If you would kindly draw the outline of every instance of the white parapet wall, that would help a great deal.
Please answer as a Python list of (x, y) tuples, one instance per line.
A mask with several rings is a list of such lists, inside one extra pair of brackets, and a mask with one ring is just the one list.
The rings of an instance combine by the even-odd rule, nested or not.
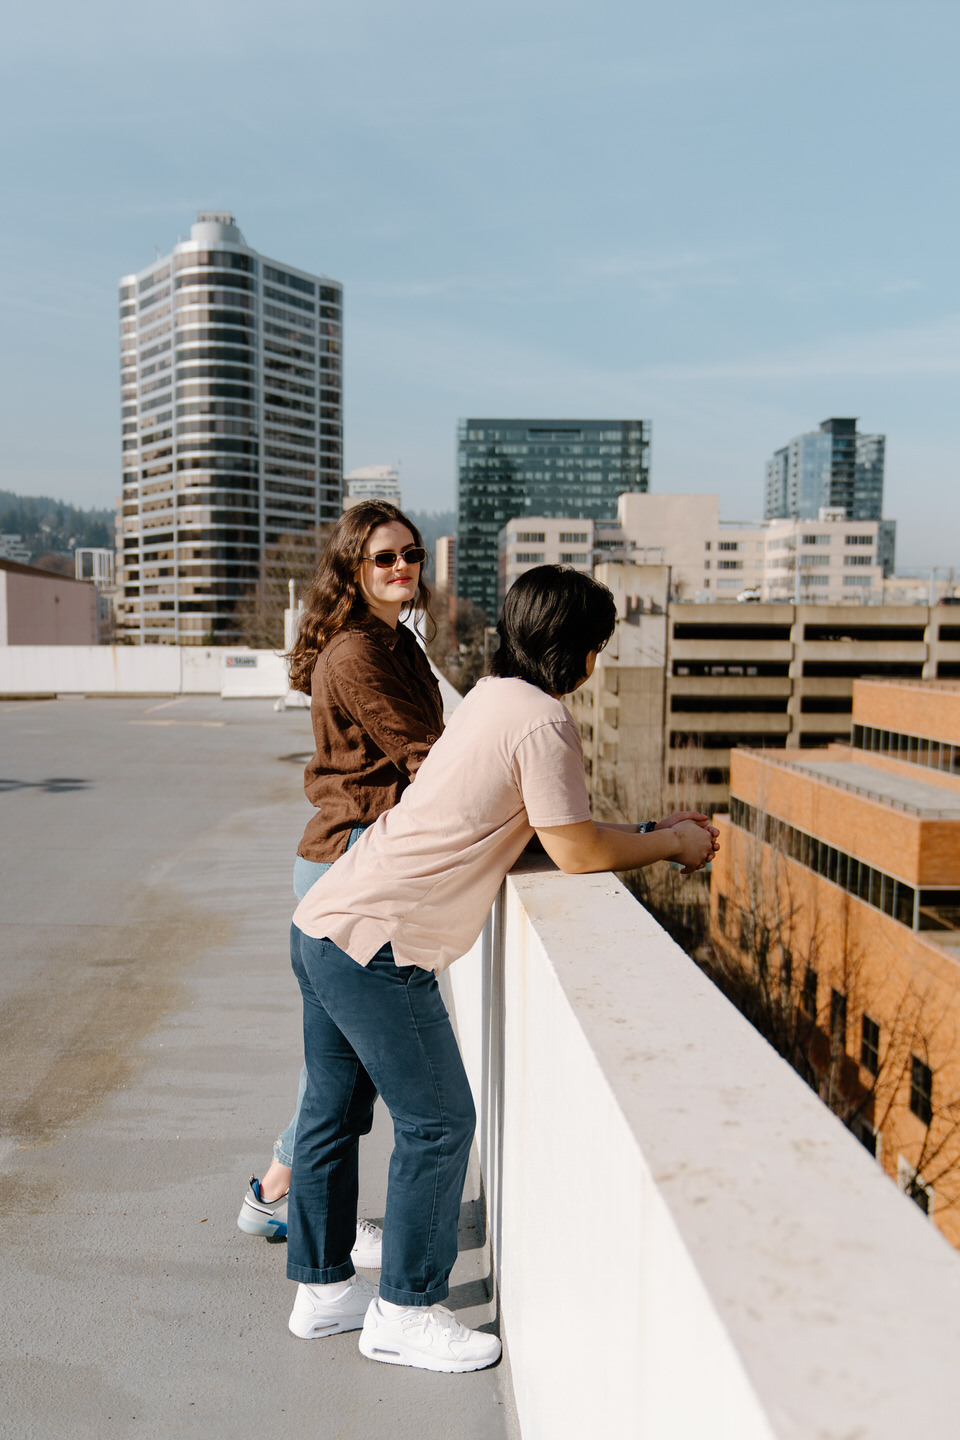
[(855, 1140), (612, 875), (566, 877), (540, 861), (511, 874), (481, 942), (448, 972), (458, 1028), (480, 1115), (479, 1137), (495, 1269), (523, 1440), (740, 1440), (901, 1440), (906, 1433), (953, 1440), (960, 1431), (960, 1258)]
[(287, 693), (287, 669), (281, 652), (244, 648), (173, 646), (0, 646), (0, 696), (73, 694), (96, 695), (141, 695), (220, 694), (223, 698), (284, 697)]

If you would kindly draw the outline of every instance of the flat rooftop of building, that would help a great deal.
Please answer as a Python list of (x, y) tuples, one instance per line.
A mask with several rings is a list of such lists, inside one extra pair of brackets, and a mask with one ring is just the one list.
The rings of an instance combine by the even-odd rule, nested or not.
[(759, 752), (765, 757), (838, 787), (926, 819), (960, 820), (960, 794), (922, 780), (894, 773), (858, 761), (823, 758), (819, 753), (796, 758), (782, 754), (772, 756), (767, 752)]
[[(446, 1376), (370, 1362), (359, 1355), (356, 1333), (306, 1343), (286, 1329), (296, 1287), (285, 1278), (286, 1246), (240, 1233), (235, 1223), (249, 1175), (267, 1167), (274, 1138), (293, 1110), (301, 1058), (299, 994), (288, 959), (292, 858), (310, 810), (302, 794), (302, 768), (313, 749), (308, 711), (274, 712), (273, 701), (186, 697), (0, 703), (0, 770), (3, 951), (0, 960), (0, 1048), (5, 1063), (0, 1113), (0, 1276), (6, 1324), (0, 1328), (1, 1433), (22, 1440), (60, 1435), (80, 1440), (133, 1436), (228, 1440), (247, 1435), (407, 1440), (438, 1436), (501, 1440), (512, 1432), (508, 1363), (477, 1374)], [(494, 1326), (489, 1257), (476, 1185), (463, 1202), (460, 1254), (448, 1303), (468, 1325)], [(380, 1105), (374, 1131), (361, 1146), (361, 1214), (382, 1219), (392, 1129)]]

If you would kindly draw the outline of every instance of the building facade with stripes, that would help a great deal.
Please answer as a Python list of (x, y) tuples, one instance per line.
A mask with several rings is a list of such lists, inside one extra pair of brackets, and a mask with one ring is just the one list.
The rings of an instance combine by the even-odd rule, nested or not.
[(342, 491), (342, 287), (338, 282), (263, 256), (250, 247), (229, 212), (200, 212), (188, 238), (140, 271), (124, 276), (119, 285), (123, 479), (118, 511), (118, 630), (137, 643), (218, 644), (237, 638), (237, 607), (257, 580), (264, 548), (284, 542), (309, 543), (311, 532), (340, 515)]

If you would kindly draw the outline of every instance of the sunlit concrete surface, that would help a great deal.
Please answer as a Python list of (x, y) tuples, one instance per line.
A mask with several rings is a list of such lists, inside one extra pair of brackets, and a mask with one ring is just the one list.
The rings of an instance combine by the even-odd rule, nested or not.
[[(307, 712), (274, 713), (271, 701), (186, 697), (3, 703), (0, 707), (2, 889), (0, 1171), (0, 1435), (18, 1440), (263, 1436), (382, 1440), (446, 1436), (480, 1440), (511, 1435), (508, 1366), (466, 1376), (435, 1375), (372, 1363), (359, 1355), (355, 1335), (305, 1343), (285, 1329), (295, 1287), (284, 1276), (285, 1246), (245, 1236), (234, 1226), (247, 1175), (266, 1166), (274, 1133), (289, 1116), (300, 1062), (299, 998), (287, 956), (292, 859), (308, 813), (301, 789), (302, 761), (311, 747)], [(468, 1194), (451, 1304), (468, 1324), (494, 1324), (482, 1221)], [(362, 1209), (382, 1217), (389, 1130), (382, 1117), (363, 1150)]]
[(960, 796), (924, 779), (922, 770), (917, 777), (888, 772), (855, 760), (814, 758), (793, 760), (792, 756), (789, 761), (790, 767), (869, 798), (874, 798), (924, 818), (960, 818)]

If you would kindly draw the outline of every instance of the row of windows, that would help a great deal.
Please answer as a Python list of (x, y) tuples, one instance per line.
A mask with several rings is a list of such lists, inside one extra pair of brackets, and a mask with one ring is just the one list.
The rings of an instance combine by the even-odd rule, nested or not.
[(255, 352), (253, 347), (202, 346), (195, 348), (185, 348), (182, 339), (178, 339), (176, 359), (179, 366), (189, 362), (214, 361), (234, 362), (249, 365), (254, 363)]
[[(139, 310), (143, 312), (160, 301), (167, 298), (170, 293), (170, 287), (165, 287), (164, 289), (145, 296), (139, 303)], [(144, 323), (150, 323), (154, 317), (150, 316)]]
[[(158, 270), (142, 279), (139, 283), (138, 288), (141, 294), (157, 284), (168, 279), (171, 273), (170, 265), (167, 264)], [(127, 288), (132, 290), (132, 286)]]
[(930, 887), (918, 890), (799, 829), (746, 803), (738, 797), (730, 796), (730, 815), (732, 823), (857, 898), (915, 930), (951, 930), (960, 928), (960, 889)]
[(726, 662), (675, 660), (672, 667), (673, 676), (726, 676), (789, 677), (790, 661)]
[(263, 292), (265, 296), (295, 308), (300, 309), (311, 314), (315, 313), (314, 301), (305, 299), (298, 295), (288, 295), (266, 284)]
[(851, 742), (853, 747), (882, 754), (899, 760), (960, 776), (960, 746), (928, 737), (909, 735), (876, 727), (853, 724)]
[(676, 694), (671, 697), (670, 708), (672, 713), (689, 712), (766, 713), (787, 715), (790, 696), (740, 695), (726, 695)]
[(274, 372), (312, 381), (315, 377), (315, 371), (313, 367), (294, 363), (290, 360), (276, 358), (272, 355), (266, 355), (264, 361), (265, 371)]
[[(304, 351), (297, 347), (286, 344), (281, 341), (270, 338), (265, 338), (263, 347), (265, 352), (287, 356), (295, 360), (306, 362), (312, 366), (314, 361), (314, 355), (312, 351)], [(265, 332), (270, 331), (276, 331), (277, 327), (266, 325), (264, 327)]]
[[(237, 310), (254, 310), (255, 302), (253, 297), (234, 290), (206, 289), (187, 292), (178, 295), (176, 301), (177, 308), (181, 309), (201, 305), (225, 305)], [(197, 317), (189, 317), (195, 321)]]
[[(189, 416), (222, 416), (245, 417), (252, 420), (256, 418), (256, 405), (232, 401), (216, 400), (203, 403), (187, 403), (176, 405), (176, 418)], [(150, 439), (161, 438), (157, 436)]]
[(263, 269), (264, 280), (285, 286), (311, 296), (316, 295), (315, 286), (313, 282), (264, 264)]
[(195, 380), (239, 380), (249, 383), (256, 382), (256, 370), (247, 364), (216, 364), (195, 360), (191, 356), (188, 360), (178, 361), (177, 372), (178, 383)]
[[(257, 323), (255, 314), (228, 308), (223, 309), (201, 309), (186, 315), (181, 312), (178, 331), (181, 335), (186, 335), (191, 327), (205, 326), (230, 326), (240, 329), (254, 329)], [(210, 331), (198, 331), (198, 337), (225, 338)], [(244, 337), (230, 337), (238, 340)]]
[(255, 273), (256, 263), (253, 257), (242, 253), (199, 250), (182, 253), (174, 257), (174, 265), (177, 270), (198, 267), (211, 267), (240, 270)]
[(174, 284), (175, 290), (216, 285), (227, 285), (234, 289), (252, 292), (256, 290), (256, 281), (248, 276), (241, 274), (218, 274), (214, 272), (201, 275), (181, 275), (176, 278)]
[[(276, 336), (283, 340), (289, 341), (302, 346), (310, 347), (311, 353), (302, 357), (312, 360), (313, 356), (312, 352), (315, 342), (312, 334), (289, 324), (280, 326), (265, 319), (263, 327), (264, 333)], [(280, 318), (286, 318), (282, 312), (276, 311), (276, 307), (266, 306), (264, 308), (266, 314), (275, 314)]]
[[(262, 309), (265, 317), (285, 322), (288, 326), (301, 327), (311, 324), (305, 317), (298, 315), (269, 302), (264, 302)], [(295, 297), (291, 297), (290, 302), (293, 305)], [(310, 337), (312, 344), (312, 335)]]

